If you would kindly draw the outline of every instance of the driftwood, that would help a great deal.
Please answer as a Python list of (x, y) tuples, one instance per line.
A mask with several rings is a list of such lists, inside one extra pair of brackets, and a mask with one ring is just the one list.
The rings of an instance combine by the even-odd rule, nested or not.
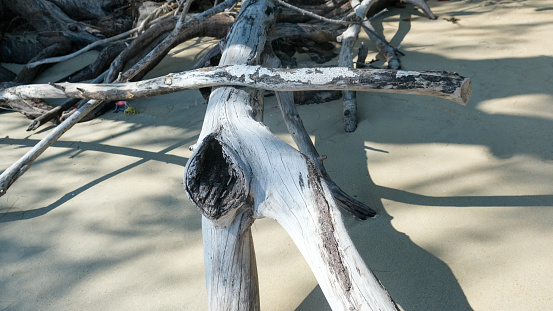
[[(58, 38), (54, 42), (42, 51), (34, 58), (31, 61), (48, 57), (67, 53), (69, 51), (71, 44), (68, 39), (62, 38)], [(42, 65), (33, 67), (26, 66), (19, 72), (14, 81), (18, 83), (31, 83), (43, 70), (47, 69), (48, 65)]]
[[(119, 77), (120, 81), (129, 81), (137, 75), (145, 68), (156, 62), (161, 55), (165, 55), (168, 51), (178, 39), (181, 30), (197, 25), (202, 21), (216, 14), (221, 12), (237, 3), (238, 0), (226, 0), (218, 5), (196, 16), (188, 21), (180, 20), (175, 26), (172, 32), (161, 42), (144, 57)], [(105, 81), (110, 81), (111, 76), (109, 74)]]
[[(43, 65), (68, 59), (88, 50), (109, 45), (98, 57), (97, 61), (79, 72), (65, 78), (66, 81), (77, 82), (83, 79), (92, 79), (105, 69), (111, 61), (112, 67), (104, 82), (113, 82), (121, 75), (121, 81), (138, 81), (161, 60), (173, 46), (194, 36), (212, 36), (218, 38), (224, 36), (233, 22), (228, 13), (221, 19), (210, 18), (192, 27), (187, 21), (174, 28), (177, 18), (171, 17), (181, 11), (187, 1), (169, 1), (163, 4), (151, 2), (142, 3), (139, 7), (133, 4), (122, 11), (121, 2), (105, 3), (100, 4), (94, 1), (56, 0), (54, 7), (45, 0), (35, 0), (16, 9), (15, 13), (27, 20), (30, 26), (38, 27), (45, 23), (46, 27), (39, 30), (52, 30), (45, 33), (41, 32), (37, 39), (20, 42), (8, 33), (4, 38), (0, 50), (0, 60), (9, 53), (8, 58), (33, 55), (34, 59), (28, 63), (16, 81), (29, 84), (35, 76), (48, 66)], [(328, 48), (345, 26), (355, 24), (358, 20), (344, 19), (336, 19), (351, 12), (351, 3), (347, 0), (321, 0), (299, 1), (289, 0), (290, 4), (279, 2), (282, 6), (277, 13), (277, 24), (271, 40), (276, 54), (286, 67), (297, 67), (293, 53), (308, 53), (316, 63), (323, 63), (336, 56)], [(340, 93), (336, 91), (304, 91), (293, 94), (298, 104), (317, 103), (337, 99)], [(347, 131), (355, 128), (355, 107), (351, 105), (354, 101), (350, 99), (352, 92), (347, 92), (344, 110)], [(71, 47), (79, 47), (88, 41), (81, 37), (82, 33), (94, 35), (95, 39), (88, 36), (90, 44), (72, 54), (51, 58), (47, 55), (65, 54), (58, 41), (63, 40), (70, 41), (70, 45), (65, 44), (65, 51)], [(396, 50), (383, 40), (383, 46), (379, 41), (383, 37), (373, 32), (372, 37), (384, 55), (395, 55)], [(370, 0), (368, 17), (373, 8), (382, 8), (388, 5), (392, 5), (399, 0)], [(113, 45), (114, 41), (126, 38), (134, 34), (138, 34), (137, 39), (128, 39), (131, 44), (120, 53), (120, 45)], [(117, 26), (128, 23), (121, 12), (129, 12), (136, 19), (134, 28)], [(93, 118), (104, 110), (109, 109), (110, 103), (105, 102), (85, 119)], [(226, 1), (209, 11), (229, 9), (236, 1)], [(410, 1), (425, 12), (431, 12), (425, 2), (420, 0)], [(192, 6), (209, 8), (208, 1), (191, 2)], [(44, 10), (39, 19), (41, 23), (36, 22), (37, 7)], [(296, 22), (300, 20), (310, 24), (299, 24), (281, 23), (286, 20)], [(5, 6), (12, 7), (16, 5), (13, 0), (5, 0)], [(119, 27), (124, 30), (111, 36), (110, 31)], [(210, 88), (203, 88), (201, 93), (206, 97)], [(284, 45), (274, 43), (282, 38), (286, 41)], [(34, 46), (31, 42), (36, 42), (33, 52), (24, 49)], [(334, 24), (320, 23), (319, 20), (329, 21)], [(4, 14), (3, 18), (9, 19), (15, 17)], [(281, 51), (279, 46), (289, 50), (285, 52)], [(67, 29), (72, 31), (72, 35), (67, 35)], [(81, 28), (74, 28), (78, 21)], [(356, 14), (359, 15), (359, 8), (355, 7)], [(74, 9), (82, 6), (82, 10)]]
[[(189, 28), (237, 3), (228, 0), (184, 22), (184, 18), (191, 1), (180, 2), (181, 16), (169, 34), (129, 70), (121, 71), (112, 66), (104, 81), (109, 82), (116, 77), (115, 84), (54, 83), (42, 85), (22, 85), (0, 89), (0, 103), (31, 98), (47, 98), (72, 97), (89, 99), (18, 161), (0, 175), (0, 196), (4, 194), (10, 185), (29, 168), (40, 154), (74, 124), (83, 118), (102, 101), (160, 95), (192, 88), (213, 87), (201, 132), (185, 169), (184, 184), (188, 196), (202, 214), (202, 222), (207, 288), (210, 310), (259, 310), (259, 294), (251, 225), (258, 218), (269, 217), (275, 219), (289, 233), (310, 266), (331, 307), (335, 310), (399, 310), (382, 285), (364, 263), (348, 235), (338, 210), (339, 205), (362, 219), (375, 216), (374, 210), (346, 195), (334, 182), (324, 168), (323, 160), (311, 142), (294, 106), (291, 91), (304, 90), (358, 90), (438, 96), (465, 105), (471, 92), (470, 80), (453, 73), (442, 72), (391, 70), (368, 70), (339, 67), (282, 69), (261, 67), (278, 67), (279, 61), (272, 55), (270, 34), (275, 22), (276, 6), (271, 0), (243, 0), (238, 18), (220, 46), (221, 54), (219, 66), (172, 74), (144, 81), (123, 83), (136, 77), (158, 59)], [(299, 151), (274, 136), (263, 124), (262, 89), (275, 91), (285, 121)], [(330, 10), (342, 12), (347, 6), (342, 2)], [(310, 0), (309, 5), (320, 5), (326, 1)], [(209, 56), (199, 67), (214, 59)], [(346, 21), (341, 25), (351, 25), (353, 21)]]
[[(288, 232), (310, 265), (332, 308), (336, 310), (397, 310), (395, 304), (371, 272), (366, 268), (348, 236), (327, 186), (310, 160), (271, 134), (266, 127), (252, 118), (252, 107), (255, 103), (255, 90), (230, 87), (222, 87), (213, 89), (197, 146), (185, 169), (185, 187), (189, 196), (204, 216), (202, 224), (203, 229), (207, 287), (210, 310), (258, 310), (257, 279), (250, 227), (255, 218), (270, 217), (277, 220)], [(269, 1), (246, 1), (234, 27), (229, 34), (220, 65), (227, 65), (235, 63), (259, 63), (267, 38), (267, 28), (271, 22), (273, 7)]]
[(440, 71), (411, 71), (380, 69), (358, 69), (335, 67), (285, 69), (267, 68), (259, 66), (237, 65), (211, 67), (167, 75), (143, 81), (112, 84), (60, 83), (25, 85), (15, 86), (0, 90), (0, 101), (15, 100), (31, 98), (74, 98), (114, 100), (149, 97), (203, 87), (228, 85), (250, 87), (276, 91), (329, 90), (349, 90), (424, 95), (440, 97), (465, 105), (470, 97), (471, 93), (471, 80), (457, 74)]
[[(338, 67), (330, 68), (273, 69), (257, 66), (235, 65), (207, 68), (175, 74), (138, 82), (106, 84), (65, 83), (12, 86), (0, 91), (0, 102), (36, 98), (64, 98), (68, 97), (104, 100), (114, 100), (155, 96), (195, 88), (222, 85), (253, 87), (270, 90), (283, 91), (327, 89), (344, 90), (356, 90), (437, 96), (465, 105), (471, 94), (471, 81), (456, 74), (441, 72), (378, 70), (351, 69)], [(4, 194), (9, 186), (33, 163), (24, 161), (5, 171), (0, 177), (0, 195)], [(85, 115), (98, 105), (98, 100), (79, 108), (79, 118), (70, 118), (62, 123), (62, 134)], [(22, 173), (5, 173), (9, 170)], [(35, 156), (27, 157), (34, 160)], [(56, 140), (60, 136), (53, 136)], [(41, 152), (45, 149), (37, 149)]]
[[(358, 35), (361, 29), (359, 24), (349, 25), (347, 30), (336, 39), (343, 44), (342, 45), (339, 57), (339, 66), (349, 68), (353, 68), (353, 61), (352, 52), (353, 46), (357, 40)], [(343, 91), (343, 104), (344, 126), (344, 130), (347, 132), (353, 132), (357, 127), (357, 111), (356, 94), (352, 91)], [(361, 2), (357, 0), (351, 0), (351, 6), (355, 8), (355, 17), (358, 22), (363, 20), (374, 0), (364, 0)]]
[(33, 28), (43, 32), (60, 32), (66, 37), (73, 41), (85, 43), (90, 43), (99, 39), (92, 34), (99, 32), (91, 27), (77, 22), (68, 16), (56, 5), (51, 2), (42, 0), (29, 0), (25, 1), (9, 0), (3, 0), (4, 5), (12, 11), (22, 16), (28, 17), (27, 20)]
[[(282, 113), (283, 119), (292, 137), (300, 152), (308, 157), (315, 165), (319, 173), (326, 182), (337, 204), (360, 219), (365, 219), (376, 216), (376, 212), (362, 202), (356, 200), (343, 191), (330, 177), (323, 165), (323, 161), (326, 157), (321, 157), (312, 142), (294, 105), (294, 97), (293, 92), (287, 92), (277, 91), (275, 94)], [(269, 56), (265, 64), (269, 67), (280, 67), (280, 60), (275, 56)]]

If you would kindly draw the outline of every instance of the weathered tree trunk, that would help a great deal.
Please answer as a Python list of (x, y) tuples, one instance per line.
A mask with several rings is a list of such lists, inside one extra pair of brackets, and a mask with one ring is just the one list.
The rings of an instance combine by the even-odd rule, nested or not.
[[(72, 97), (107, 100), (150, 96), (205, 86), (216, 86), (211, 94), (201, 133), (185, 169), (184, 185), (188, 196), (201, 212), (208, 297), (210, 310), (259, 310), (259, 296), (255, 257), (250, 227), (255, 219), (269, 217), (279, 222), (290, 235), (307, 261), (333, 310), (397, 310), (397, 307), (382, 285), (364, 263), (348, 235), (338, 210), (338, 204), (361, 218), (374, 216), (374, 211), (349, 197), (333, 182), (324, 168), (321, 158), (310, 140), (292, 103), (291, 94), (283, 91), (302, 90), (366, 90), (438, 96), (465, 104), (470, 96), (470, 81), (456, 74), (436, 72), (389, 70), (359, 70), (347, 68), (270, 69), (258, 66), (266, 60), (265, 47), (269, 46), (275, 11), (271, 0), (249, 0), (242, 2), (240, 15), (223, 43), (220, 67), (201, 69), (134, 83), (102, 85), (55, 83), (47, 85), (22, 86), (0, 89), (0, 100), (16, 100), (31, 97)], [(0, 175), (0, 197), (47, 147), (98, 104), (95, 99), (87, 102), (22, 158)], [(288, 127), (300, 150), (296, 150), (273, 135), (262, 123), (262, 98), (260, 89), (275, 89)], [(172, 33), (140, 62), (118, 78), (117, 82), (130, 80), (175, 42), (183, 26), (179, 22)], [(235, 3), (235, 0), (227, 0), (221, 5), (200, 15), (208, 17)], [(192, 26), (200, 22), (197, 18), (186, 25)], [(313, 4), (320, 4), (320, 0), (313, 0)]]
[[(252, 107), (255, 103), (255, 90), (246, 88), (220, 87), (212, 91), (198, 145), (185, 170), (185, 187), (190, 198), (204, 215), (203, 227), (205, 252), (206, 276), (211, 310), (245, 310), (257, 308), (255, 291), (250, 288), (256, 285), (256, 277), (252, 264), (253, 249), (250, 245), (249, 227), (254, 218), (269, 217), (275, 219), (287, 230), (310, 265), (333, 310), (397, 310), (396, 306), (373, 274), (367, 269), (348, 236), (328, 187), (311, 161), (290, 146), (273, 136), (264, 125), (253, 119)], [(272, 20), (273, 8), (269, 1), (245, 1), (241, 13), (227, 38), (227, 45), (221, 59), (220, 65), (252, 63), (259, 63), (267, 37), (266, 30)], [(236, 257), (236, 250), (245, 250), (241, 257)], [(247, 236), (242, 239), (234, 237), (242, 234)], [(249, 277), (243, 273), (249, 271)]]
[[(207, 113), (197, 147), (194, 154), (188, 162), (185, 171), (185, 188), (188, 195), (204, 215), (202, 223), (208, 298), (210, 310), (259, 310), (259, 300), (257, 274), (255, 263), (255, 256), (250, 227), (254, 220), (253, 203), (249, 199), (252, 173), (242, 162), (241, 148), (237, 148), (237, 132), (233, 130), (237, 125), (234, 120), (229, 120), (227, 114)], [(273, 6), (267, 1), (247, 1), (242, 4), (241, 11), (236, 22), (226, 39), (226, 46), (221, 57), (220, 65), (243, 64), (260, 64), (263, 49), (268, 40), (268, 32), (274, 22)], [(213, 90), (210, 97), (208, 109), (225, 110), (236, 105), (247, 110), (241, 112), (249, 123), (260, 125), (254, 118), (254, 109), (257, 105), (256, 89), (239, 90), (232, 87), (221, 87)], [(222, 131), (229, 131), (228, 135)], [(252, 128), (247, 131), (257, 130)]]

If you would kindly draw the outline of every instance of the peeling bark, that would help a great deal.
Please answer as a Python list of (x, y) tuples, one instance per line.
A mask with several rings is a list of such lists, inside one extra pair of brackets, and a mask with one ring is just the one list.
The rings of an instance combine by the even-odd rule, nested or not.
[(444, 98), (465, 105), (469, 100), (471, 93), (471, 84), (470, 80), (455, 73), (432, 71), (412, 71), (377, 69), (354, 69), (338, 67), (283, 69), (272, 69), (259, 66), (237, 65), (204, 68), (180, 73), (170, 74), (164, 76), (143, 81), (113, 84), (59, 83), (24, 85), (0, 89), (0, 101), (34, 98), (78, 98), (112, 100), (119, 100), (129, 98), (138, 98), (154, 96), (191, 89), (213, 86), (228, 85), (254, 87), (267, 90), (286, 91), (331, 90), (349, 90), (426, 95)]

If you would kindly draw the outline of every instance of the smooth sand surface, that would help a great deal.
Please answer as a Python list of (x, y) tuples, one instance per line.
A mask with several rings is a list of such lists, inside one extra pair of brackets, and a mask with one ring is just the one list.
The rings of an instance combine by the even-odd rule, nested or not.
[[(351, 135), (342, 131), (341, 101), (297, 107), (320, 153), (329, 156), (326, 165), (331, 175), (343, 189), (376, 209), (382, 217), (362, 222), (344, 213), (346, 225), (360, 253), (403, 310), (553, 310), (553, 2), (544, 0), (492, 1), (427, 1), (439, 18), (432, 22), (410, 9), (393, 9), (384, 15), (385, 21), (375, 23), (394, 44), (401, 46), (406, 55), (401, 58), (404, 70), (453, 70), (473, 80), (473, 96), (466, 107), (438, 98), (377, 93), (358, 93), (360, 125)], [(207, 310), (200, 215), (186, 197), (182, 184), (183, 170), (201, 128), (206, 105), (197, 90), (129, 102), (140, 113), (132, 116), (110, 113), (90, 122), (75, 126), (41, 156), (0, 200), (0, 310)], [(327, 304), (307, 264), (284, 230), (272, 220), (262, 219), (253, 226), (259, 273), (262, 310), (329, 310)], [(25, 131), (30, 121), (15, 112), (0, 113), (0, 170), (6, 169), (52, 129), (51, 124), (33, 134)], [(178, 46), (150, 76), (186, 69), (215, 42), (206, 38)], [(265, 122), (278, 137), (291, 142), (273, 98), (266, 98)], [(42, 79), (56, 79), (83, 65), (83, 60), (56, 65)], [(369, 58), (376, 56), (375, 47), (363, 37), (371, 51)], [(455, 24), (443, 19), (450, 17), (461, 19)]]

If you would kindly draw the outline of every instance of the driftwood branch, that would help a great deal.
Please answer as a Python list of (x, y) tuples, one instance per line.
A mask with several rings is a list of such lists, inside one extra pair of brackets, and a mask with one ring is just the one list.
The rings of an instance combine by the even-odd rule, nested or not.
[[(363, 203), (353, 198), (347, 194), (335, 183), (327, 172), (323, 164), (324, 157), (321, 157), (312, 142), (306, 130), (295, 106), (293, 92), (286, 92), (276, 91), (275, 93), (283, 118), (288, 130), (301, 153), (306, 155), (313, 162), (319, 173), (327, 183), (332, 195), (339, 206), (351, 213), (358, 218), (363, 220), (372, 217), (376, 217), (376, 212)], [(280, 67), (280, 61), (274, 56), (269, 56), (265, 64), (270, 67)]]
[[(349, 68), (353, 68), (353, 63), (352, 50), (360, 32), (361, 28), (360, 24), (349, 25), (347, 30), (339, 37), (338, 41), (341, 41), (342, 44), (339, 57), (339, 66)], [(355, 92), (351, 91), (343, 91), (343, 104), (344, 126), (344, 130), (347, 132), (353, 132), (357, 127), (357, 105)], [(351, 6), (357, 9), (355, 11), (356, 20), (359, 21), (363, 20), (374, 0), (364, 0), (360, 2), (357, 0), (351, 0)]]
[[(241, 140), (232, 129), (241, 127), (237, 114), (230, 120), (228, 114), (207, 113), (197, 148), (185, 167), (185, 188), (189, 197), (203, 214), (202, 229), (204, 240), (204, 257), (209, 308), (212, 311), (223, 311), (260, 310), (257, 275), (255, 263), (255, 255), (252, 241), (251, 226), (254, 220), (253, 203), (250, 194), (251, 179), (254, 175), (244, 155), (247, 149), (237, 148), (236, 143), (240, 144)], [(234, 26), (226, 38), (226, 44), (218, 65), (247, 64), (260, 64), (262, 52), (269, 39), (268, 31), (274, 23), (274, 5), (268, 1), (243, 1), (240, 13)], [(247, 129), (255, 131), (260, 124), (254, 118), (254, 112), (257, 100), (258, 91), (254, 89), (240, 90), (230, 87), (222, 87), (213, 89), (207, 109), (226, 110), (227, 102), (233, 102), (249, 111), (238, 111), (247, 123), (256, 124), (255, 128)], [(216, 121), (219, 117), (223, 118), (222, 122)], [(249, 150), (252, 154), (256, 154), (256, 150)]]
[(129, 81), (139, 73), (142, 69), (147, 67), (157, 59), (158, 55), (162, 54), (171, 47), (178, 38), (179, 34), (182, 30), (196, 25), (208, 18), (229, 8), (239, 1), (237, 0), (226, 0), (218, 5), (195, 16), (188, 21), (184, 22), (181, 19), (172, 32), (159, 44), (143, 58), (119, 77), (120, 81)]
[[(21, 158), (4, 171), (0, 176), (0, 196), (3, 196), (11, 185), (22, 175), (29, 169), (32, 164), (45, 150), (74, 125), (85, 117), (104, 101), (93, 99), (87, 102), (78, 108), (66, 119)], [(183, 29), (189, 26), (197, 25), (200, 21), (226, 9), (234, 4), (237, 0), (228, 0), (209, 10), (196, 16), (189, 21), (185, 22), (179, 26)], [(148, 56), (152, 57), (143, 62), (140, 62), (125, 72), (127, 77), (133, 77), (154, 61), (157, 54), (149, 53)], [(113, 70), (109, 70), (105, 79), (110, 82), (109, 78)], [(158, 51), (162, 52), (167, 48), (165, 46)], [(119, 83), (123, 79), (117, 79), (114, 83)], [(174, 31), (176, 37), (179, 31)], [(74, 98), (84, 98), (78, 96)], [(50, 84), (52, 86), (57, 84)], [(92, 98), (83, 97), (87, 99)], [(41, 98), (40, 96), (35, 98)]]
[(165, 4), (158, 8), (142, 21), (139, 26), (136, 27), (127, 31), (111, 37), (93, 42), (82, 48), (72, 53), (62, 56), (47, 58), (42, 59), (38, 61), (33, 61), (29, 62), (26, 66), (30, 68), (33, 68), (40, 65), (51, 63), (56, 63), (68, 60), (82, 54), (99, 46), (126, 38), (138, 32), (139, 33), (143, 31), (147, 27), (157, 22), (163, 18), (167, 17), (169, 14), (159, 17), (153, 20), (151, 19), (159, 14), (163, 10), (167, 8), (167, 4)]
[(265, 68), (260, 66), (232, 65), (233, 66), (212, 67), (172, 74), (143, 81), (112, 84), (60, 83), (14, 86), (0, 91), (0, 101), (34, 98), (77, 98), (111, 100), (148, 97), (204, 87), (228, 85), (260, 88), (265, 90), (288, 91), (323, 90), (347, 90), (426, 95), (445, 98), (463, 105), (467, 103), (471, 94), (471, 80), (454, 73), (431, 71), (411, 71), (380, 69), (357, 69), (336, 67), (314, 68), (280, 69)]
[[(265, 126), (254, 118), (252, 107), (256, 105), (256, 90), (251, 88), (239, 88), (227, 86), (216, 88), (212, 91), (198, 144), (185, 169), (185, 187), (189, 196), (203, 214), (203, 228), (207, 287), (210, 310), (258, 310), (256, 291), (251, 288), (258, 285), (255, 270), (251, 269), (253, 260), (253, 249), (249, 243), (251, 221), (256, 218), (269, 217), (277, 220), (291, 236), (312, 269), (331, 307), (335, 310), (398, 310), (386, 291), (366, 266), (353, 245), (341, 220), (339, 211), (326, 184), (311, 161), (299, 152), (273, 135)], [(244, 1), (241, 13), (227, 38), (227, 44), (221, 58), (220, 65), (253, 63), (258, 64), (267, 40), (267, 28), (273, 16), (272, 3), (266, 0)], [(251, 84), (251, 76), (240, 72), (239, 78)]]
[[(58, 117), (65, 111), (77, 103), (79, 99), (73, 98), (68, 100), (61, 105), (55, 107), (38, 117), (34, 119), (30, 126), (28, 127), (27, 131), (32, 131), (37, 129), (43, 124), (53, 119)], [(97, 83), (101, 82), (107, 72), (104, 72), (90, 83)]]
[(296, 11), (302, 14), (321, 21), (328, 23), (341, 25), (348, 26), (354, 23), (350, 21), (338, 20), (327, 18), (323, 16), (318, 15), (314, 13), (295, 6), (281, 0), (274, 0), (274, 2), (280, 5)]
[(398, 49), (390, 45), (388, 41), (384, 38), (378, 34), (376, 32), (373, 27), (370, 23), (370, 20), (361, 24), (362, 28), (364, 29), (371, 41), (373, 41), (379, 51), (386, 59), (388, 68), (397, 69), (401, 68), (401, 66), (398, 56), (397, 58)]

